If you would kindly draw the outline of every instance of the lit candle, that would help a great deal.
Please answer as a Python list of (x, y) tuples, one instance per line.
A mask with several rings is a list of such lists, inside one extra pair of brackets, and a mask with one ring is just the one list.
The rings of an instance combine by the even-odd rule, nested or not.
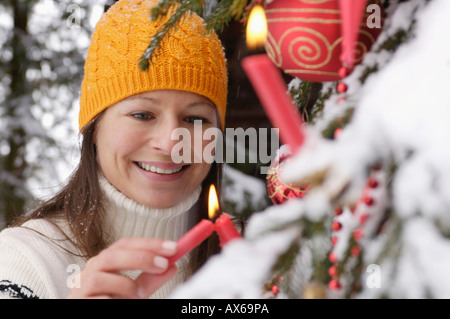
[[(287, 91), (287, 87), (279, 71), (270, 59), (266, 54), (258, 54), (244, 58), (242, 62), (242, 66), (247, 75), (265, 110), (274, 127), (279, 128), (280, 139), (284, 144), (288, 144), (294, 153), (300, 148), (304, 140), (304, 136), (302, 128), (303, 122), (299, 112), (289, 96)], [(247, 42), (250, 48), (255, 48), (255, 37), (251, 30), (254, 29), (259, 30), (264, 29), (266, 32), (261, 34), (261, 41), (260, 45), (264, 44), (267, 36), (267, 23), (265, 19), (264, 9), (259, 4), (251, 10), (247, 27)], [(254, 23), (258, 24), (258, 27), (254, 27)]]
[[(210, 220), (203, 219), (194, 227), (190, 230), (177, 241), (177, 252), (169, 258), (169, 267), (182, 257), (194, 249), (210, 236), (215, 230), (218, 234), (221, 246), (234, 239), (242, 237), (236, 229), (229, 216), (225, 214), (221, 214), (214, 223)], [(216, 190), (215, 189), (214, 185), (211, 185), (209, 190), (208, 207), (208, 214), (210, 219), (212, 219), (219, 214), (220, 208)]]
[[(215, 226), (213, 222), (209, 220), (203, 219), (193, 228), (180, 238), (177, 242), (177, 251), (174, 256), (169, 258), (169, 266), (173, 265), (175, 262), (198, 246), (212, 234), (215, 230)], [(208, 214), (210, 219), (214, 217), (217, 211), (216, 206), (218, 207), (218, 203), (217, 196), (214, 185), (211, 185), (209, 192), (208, 205)], [(212, 192), (214, 192), (215, 198), (212, 196)]]
[(220, 246), (222, 246), (231, 241), (235, 239), (237, 239), (242, 238), (242, 237), (235, 227), (229, 216), (226, 214), (221, 214), (217, 219), (215, 223), (215, 229), (219, 237), (220, 242)]
[[(220, 246), (222, 246), (234, 239), (241, 238), (242, 237), (231, 220), (227, 214), (222, 213), (215, 221), (215, 230), (219, 237), (220, 242)], [(220, 207), (216, 191), (213, 184), (211, 186), (209, 196), (209, 217), (212, 218), (217, 215), (220, 211)]]

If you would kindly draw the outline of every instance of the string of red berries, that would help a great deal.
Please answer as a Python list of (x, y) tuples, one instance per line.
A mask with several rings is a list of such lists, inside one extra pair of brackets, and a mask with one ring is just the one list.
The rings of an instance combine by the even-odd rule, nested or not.
[[(353, 218), (357, 218), (356, 226), (353, 230), (349, 249), (350, 257), (358, 258), (361, 253), (361, 247), (360, 243), (364, 236), (364, 226), (371, 215), (374, 205), (376, 205), (376, 200), (372, 194), (372, 191), (379, 187), (379, 181), (373, 176), (369, 176), (366, 186), (360, 199), (356, 202), (354, 206), (348, 209), (348, 213), (352, 214)], [(334, 249), (337, 245), (339, 232), (341, 232), (344, 226), (340, 217), (344, 212), (344, 208), (340, 207), (337, 207), (334, 212), (335, 219), (332, 223), (332, 229), (333, 235), (331, 239), (332, 246), (332, 250), (329, 255), (329, 261), (333, 264), (328, 268), (328, 273), (331, 279), (328, 284), (329, 290), (338, 290), (342, 288), (342, 284), (340, 281), (340, 273), (339, 273), (345, 258), (339, 259)]]
[[(341, 67), (338, 73), (341, 80), (337, 83), (336, 87), (336, 91), (342, 95), (338, 98), (337, 102), (339, 106), (340, 105), (342, 104), (346, 101), (346, 97), (345, 94), (346, 94), (348, 90), (348, 86), (347, 84), (343, 82), (343, 79), (347, 77), (351, 72), (351, 69), (343, 66), (344, 67)], [(337, 138), (342, 132), (342, 128), (340, 124), (339, 123), (339, 127), (334, 131), (334, 138)]]

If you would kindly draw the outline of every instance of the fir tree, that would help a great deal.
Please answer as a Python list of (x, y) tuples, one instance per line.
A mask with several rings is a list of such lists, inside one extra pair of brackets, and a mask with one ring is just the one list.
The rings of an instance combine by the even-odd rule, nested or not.
[[(422, 151), (435, 139), (445, 142), (447, 131), (433, 132), (435, 115), (418, 116), (418, 104), (445, 117), (449, 100), (443, 84), (448, 83), (449, 68), (443, 62), (450, 52), (441, 33), (446, 31), (444, 20), (434, 21), (439, 8), (450, 9), (443, 0), (387, 0), (383, 2), (385, 12), (385, 26), (376, 44), (350, 76), (344, 80), (349, 86), (345, 101), (341, 101), (342, 93), (337, 92), (335, 83), (314, 83), (293, 79), (289, 86), (291, 94), (307, 122), (307, 145), (285, 168), (285, 177), (288, 182), (311, 186), (304, 198), (291, 200), (282, 205), (270, 207), (251, 216), (245, 240), (229, 246), (183, 287), (175, 293), (175, 297), (219, 297), (246, 298), (265, 297), (312, 298), (330, 297), (349, 298), (440, 298), (450, 296), (449, 277), (445, 270), (450, 264), (447, 257), (450, 249), (448, 240), (449, 224), (446, 209), (449, 199), (445, 180), (447, 152), (430, 146), (430, 151), (438, 153), (436, 158), (428, 157)], [(250, 6), (239, 1), (221, 1), (209, 15), (216, 21), (223, 21), (223, 26), (212, 23), (215, 29), (222, 29), (232, 17), (245, 18)], [(433, 65), (431, 55), (426, 55), (429, 61), (418, 61), (411, 48), (418, 51), (428, 45), (438, 52), (439, 64)], [(380, 96), (370, 96), (370, 90), (378, 90), (393, 110), (384, 117), (376, 111), (375, 101), (384, 101)], [(428, 82), (421, 77), (415, 79), (417, 85), (404, 74), (409, 73), (438, 78)], [(428, 96), (436, 108), (432, 108), (424, 102)], [(408, 91), (407, 83), (414, 83), (415, 91)], [(415, 64), (407, 66), (408, 52)], [(437, 75), (427, 73), (427, 62)], [(397, 125), (389, 123), (392, 116), (397, 116)], [(392, 84), (383, 87), (380, 77)], [(414, 123), (401, 124), (402, 117)], [(405, 106), (411, 103), (411, 117)], [(234, 5), (242, 11), (231, 13)], [(432, 92), (431, 82), (439, 92)], [(151, 55), (144, 55), (143, 59), (149, 61)], [(412, 184), (405, 183), (409, 174)], [(403, 114), (395, 114), (397, 106)], [(423, 70), (423, 74), (413, 72), (417, 69)], [(163, 7), (171, 2), (163, 1)], [(176, 20), (170, 22), (175, 28)], [(399, 56), (407, 61), (403, 64)], [(158, 46), (151, 47), (150, 53)]]

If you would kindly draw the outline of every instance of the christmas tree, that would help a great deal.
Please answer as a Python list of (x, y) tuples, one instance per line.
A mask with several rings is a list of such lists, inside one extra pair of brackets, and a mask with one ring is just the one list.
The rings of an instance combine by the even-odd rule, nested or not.
[[(288, 191), (274, 205), (253, 213), (249, 218), (244, 238), (229, 243), (196, 274), (172, 295), (177, 298), (450, 298), (450, 277), (446, 274), (450, 263), (450, 216), (448, 212), (450, 205), (450, 150), (448, 146), (450, 111), (450, 45), (448, 41), (450, 22), (444, 13), (450, 11), (450, 2), (446, 0), (380, 0), (382, 24), (373, 44), (350, 71), (341, 68), (337, 80), (306, 80), (294, 75), (288, 85), (289, 91), (305, 122), (301, 129), (306, 139), (295, 153), (286, 145), (282, 146), (267, 177), (269, 194)], [(188, 9), (204, 15), (211, 28), (222, 29), (234, 18), (246, 23), (249, 11), (255, 5), (273, 6), (279, 0), (251, 2), (236, 0), (226, 0), (210, 4), (212, 9), (205, 11), (201, 1), (186, 1), (152, 41), (143, 57), (141, 66), (145, 69), (165, 32), (169, 32)], [(153, 19), (166, 13), (172, 1), (164, 1), (152, 13)], [(366, 11), (365, 19), (373, 18), (372, 23), (377, 24), (375, 11)], [(272, 189), (275, 180), (278, 188)]]

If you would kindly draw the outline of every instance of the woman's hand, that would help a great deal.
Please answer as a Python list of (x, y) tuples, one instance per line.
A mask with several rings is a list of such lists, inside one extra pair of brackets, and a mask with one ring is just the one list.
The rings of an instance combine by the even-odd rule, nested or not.
[[(147, 298), (174, 275), (177, 270), (175, 266), (168, 268), (168, 257), (172, 256), (176, 251), (176, 242), (162, 240), (149, 238), (123, 238), (101, 252), (96, 256), (88, 260), (84, 269), (80, 273), (79, 283), (78, 287), (72, 288), (69, 298)], [(139, 270), (144, 271), (134, 280), (133, 280), (119, 273), (126, 270)]]

